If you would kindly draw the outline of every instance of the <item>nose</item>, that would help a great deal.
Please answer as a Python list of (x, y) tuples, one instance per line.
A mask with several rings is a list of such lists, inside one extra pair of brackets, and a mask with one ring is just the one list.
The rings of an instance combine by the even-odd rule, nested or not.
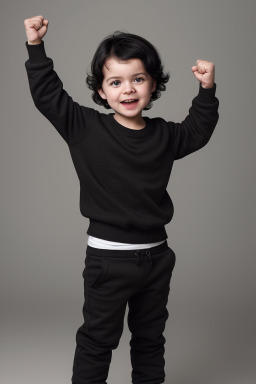
[(135, 90), (131, 83), (128, 81), (127, 81), (124, 86), (124, 93), (133, 93)]

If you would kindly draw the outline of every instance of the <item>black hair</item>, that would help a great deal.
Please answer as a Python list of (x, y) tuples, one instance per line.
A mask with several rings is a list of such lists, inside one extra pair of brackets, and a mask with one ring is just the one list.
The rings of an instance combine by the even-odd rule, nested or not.
[(165, 82), (166, 84), (169, 80), (170, 76), (169, 73), (163, 73), (163, 66), (159, 54), (154, 46), (144, 38), (134, 34), (119, 31), (115, 31), (114, 33), (104, 38), (97, 48), (91, 63), (91, 75), (87, 73), (86, 82), (87, 86), (93, 91), (92, 96), (93, 101), (99, 105), (103, 106), (107, 109), (111, 108), (105, 99), (101, 98), (97, 90), (101, 88), (104, 77), (102, 70), (104, 64), (107, 59), (113, 57), (125, 61), (134, 58), (140, 58), (144, 64), (146, 70), (156, 82), (156, 90), (152, 93), (150, 101), (148, 105), (143, 109), (148, 111), (152, 106), (152, 102), (161, 96), (161, 92), (166, 90)]

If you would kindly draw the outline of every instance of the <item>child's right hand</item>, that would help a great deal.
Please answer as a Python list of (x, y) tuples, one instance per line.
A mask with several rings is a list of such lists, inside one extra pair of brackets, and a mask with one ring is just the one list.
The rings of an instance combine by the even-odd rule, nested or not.
[(29, 44), (40, 44), (42, 39), (46, 33), (48, 28), (49, 21), (43, 18), (43, 16), (39, 15), (40, 16), (35, 16), (24, 20), (25, 29), (27, 37), (28, 43)]

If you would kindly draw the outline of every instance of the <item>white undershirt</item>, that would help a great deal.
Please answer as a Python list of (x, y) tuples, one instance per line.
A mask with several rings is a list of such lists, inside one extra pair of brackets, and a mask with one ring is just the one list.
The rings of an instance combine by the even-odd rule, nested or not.
[(107, 249), (116, 249), (120, 250), (133, 249), (142, 249), (156, 246), (160, 244), (165, 242), (166, 240), (161, 241), (152, 243), (140, 244), (134, 244), (124, 243), (109, 241), (94, 237), (89, 235), (88, 238), (87, 244), (92, 247), (96, 248)]

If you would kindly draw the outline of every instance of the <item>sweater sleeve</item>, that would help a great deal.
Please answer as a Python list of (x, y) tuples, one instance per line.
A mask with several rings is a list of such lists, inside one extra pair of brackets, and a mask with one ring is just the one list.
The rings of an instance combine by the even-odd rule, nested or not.
[(168, 122), (171, 132), (171, 137), (175, 155), (174, 160), (182, 158), (204, 147), (208, 142), (217, 124), (219, 117), (218, 111), (219, 101), (215, 96), (216, 88), (216, 83), (214, 83), (213, 87), (207, 89), (202, 87), (201, 83), (200, 81), (198, 94), (192, 101), (192, 106), (190, 107), (188, 116), (180, 123)]
[(25, 42), (28, 52), (29, 58), (25, 63), (31, 95), (36, 107), (51, 123), (69, 146), (77, 140), (81, 138), (86, 132), (90, 120), (95, 112), (94, 109), (82, 106), (73, 100), (63, 88), (63, 84), (54, 69), (54, 64), (52, 59), (47, 57), (45, 52), (44, 41), (36, 45), (29, 45), (27, 41)]

